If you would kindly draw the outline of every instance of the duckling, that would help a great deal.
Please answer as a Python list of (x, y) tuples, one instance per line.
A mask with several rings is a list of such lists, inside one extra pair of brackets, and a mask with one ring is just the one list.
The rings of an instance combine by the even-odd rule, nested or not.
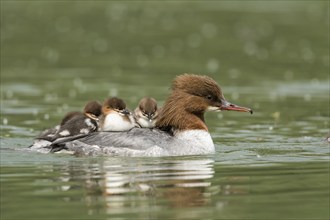
[(145, 98), (141, 99), (137, 107), (134, 112), (134, 116), (137, 123), (143, 128), (154, 128), (156, 123), (157, 118), (159, 114), (159, 111), (157, 107), (157, 101), (153, 98), (147, 97), (143, 97)]
[(116, 97), (112, 97), (105, 100), (102, 107), (102, 114), (100, 118), (100, 126), (99, 130), (102, 131), (126, 131), (131, 129), (136, 126), (136, 124), (133, 116), (131, 112), (126, 108), (126, 104), (123, 100)]

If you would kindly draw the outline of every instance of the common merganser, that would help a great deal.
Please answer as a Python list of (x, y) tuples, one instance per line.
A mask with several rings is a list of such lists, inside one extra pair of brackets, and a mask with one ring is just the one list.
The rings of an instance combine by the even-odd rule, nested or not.
[(102, 114), (100, 118), (100, 126), (99, 130), (102, 131), (126, 131), (131, 129), (136, 126), (134, 118), (131, 112), (127, 109), (126, 110), (126, 105), (124, 101), (123, 100), (116, 97), (112, 97), (114, 98), (109, 98), (104, 101), (102, 108)]
[(100, 155), (105, 154), (110, 155), (133, 156), (149, 156), (153, 157), (166, 156), (193, 155), (210, 154), (215, 152), (215, 148), (210, 134), (204, 120), (204, 113), (207, 111), (221, 111), (226, 110), (231, 111), (250, 112), (252, 115), (252, 109), (238, 106), (226, 101), (221, 90), (215, 81), (211, 77), (191, 74), (184, 74), (176, 77), (172, 85), (172, 91), (165, 103), (156, 124), (157, 129), (134, 128), (125, 132), (95, 132), (85, 137), (62, 144), (62, 148), (73, 152), (78, 155)]
[[(97, 131), (98, 127), (98, 118), (101, 114), (101, 107), (102, 107), (100, 103), (96, 101), (89, 101), (85, 106), (83, 112), (70, 112), (66, 114), (62, 120), (60, 125), (56, 126), (55, 128), (49, 129), (45, 131), (40, 135), (35, 138), (34, 144), (30, 146), (31, 148), (43, 146), (44, 147), (57, 146), (57, 144), (85, 136), (92, 132)], [(52, 130), (56, 133), (51, 133)], [(55, 152), (55, 149), (51, 150)]]
[(134, 112), (134, 116), (137, 123), (143, 128), (154, 128), (156, 124), (156, 120), (158, 116), (158, 113), (157, 102), (154, 98), (148, 97), (143, 97), (145, 98), (141, 99), (137, 107)]

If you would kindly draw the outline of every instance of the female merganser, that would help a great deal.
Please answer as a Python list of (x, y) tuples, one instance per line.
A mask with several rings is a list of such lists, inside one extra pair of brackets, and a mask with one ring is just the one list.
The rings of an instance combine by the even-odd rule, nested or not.
[(134, 116), (137, 123), (143, 128), (154, 128), (156, 124), (156, 120), (158, 116), (158, 111), (156, 99), (148, 97), (143, 97), (145, 98), (141, 99), (137, 107), (134, 112)]
[(102, 114), (100, 118), (100, 126), (99, 130), (102, 131), (126, 131), (131, 129), (136, 126), (134, 118), (131, 112), (127, 109), (126, 110), (126, 105), (124, 101), (121, 99), (114, 97), (113, 98), (109, 98), (104, 101), (102, 108)]
[[(45, 147), (56, 146), (60, 143), (73, 140), (87, 135), (92, 132), (97, 131), (98, 127), (98, 118), (101, 114), (101, 107), (102, 107), (100, 103), (96, 101), (89, 101), (85, 106), (83, 112), (68, 112), (62, 120), (60, 125), (56, 126), (55, 128), (49, 129), (43, 132), (35, 138), (34, 144), (29, 147), (33, 148), (42, 146)], [(54, 131), (56, 133), (50, 133)]]
[(128, 156), (154, 156), (152, 157), (165, 156), (195, 155), (215, 153), (215, 147), (204, 120), (204, 113), (207, 111), (219, 111), (226, 110), (248, 112), (252, 114), (252, 110), (248, 108), (237, 106), (226, 101), (221, 90), (215, 81), (211, 77), (189, 74), (184, 74), (175, 78), (172, 87), (172, 92), (166, 101), (158, 119), (156, 123), (157, 129), (152, 129), (134, 128), (129, 131), (123, 132), (95, 132), (83, 138), (68, 142), (62, 144), (62, 148), (73, 152), (78, 155), (100, 155), (102, 154)]

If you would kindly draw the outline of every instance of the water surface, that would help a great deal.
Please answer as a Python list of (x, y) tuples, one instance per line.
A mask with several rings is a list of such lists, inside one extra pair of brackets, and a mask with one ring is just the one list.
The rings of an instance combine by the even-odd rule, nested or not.
[[(1, 1), (1, 135), (0, 161), (1, 169), (1, 219), (237, 219), (329, 219), (329, 143), (324, 141), (329, 133), (329, 50), (328, 33), (329, 3), (325, 1), (280, 1), (216, 2), (212, 1), (172, 2), (69, 1)], [(109, 96), (119, 96), (125, 100), (130, 108), (134, 109), (139, 99), (145, 96), (153, 96), (162, 104), (169, 93), (170, 83), (175, 76), (185, 72), (206, 74), (214, 78), (222, 88), (227, 99), (233, 103), (254, 108), (254, 115), (234, 112), (206, 113), (206, 121), (216, 146), (215, 155), (166, 158), (81, 157), (59, 154), (42, 154), (27, 152), (25, 149), (42, 129), (56, 125), (67, 111), (80, 110), (88, 100), (96, 99), (102, 101)]]

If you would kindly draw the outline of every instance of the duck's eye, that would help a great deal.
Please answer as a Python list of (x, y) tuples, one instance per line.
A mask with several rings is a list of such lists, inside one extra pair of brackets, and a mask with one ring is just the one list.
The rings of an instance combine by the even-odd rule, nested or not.
[(207, 95), (207, 99), (210, 100), (214, 99), (213, 98), (212, 95)]

